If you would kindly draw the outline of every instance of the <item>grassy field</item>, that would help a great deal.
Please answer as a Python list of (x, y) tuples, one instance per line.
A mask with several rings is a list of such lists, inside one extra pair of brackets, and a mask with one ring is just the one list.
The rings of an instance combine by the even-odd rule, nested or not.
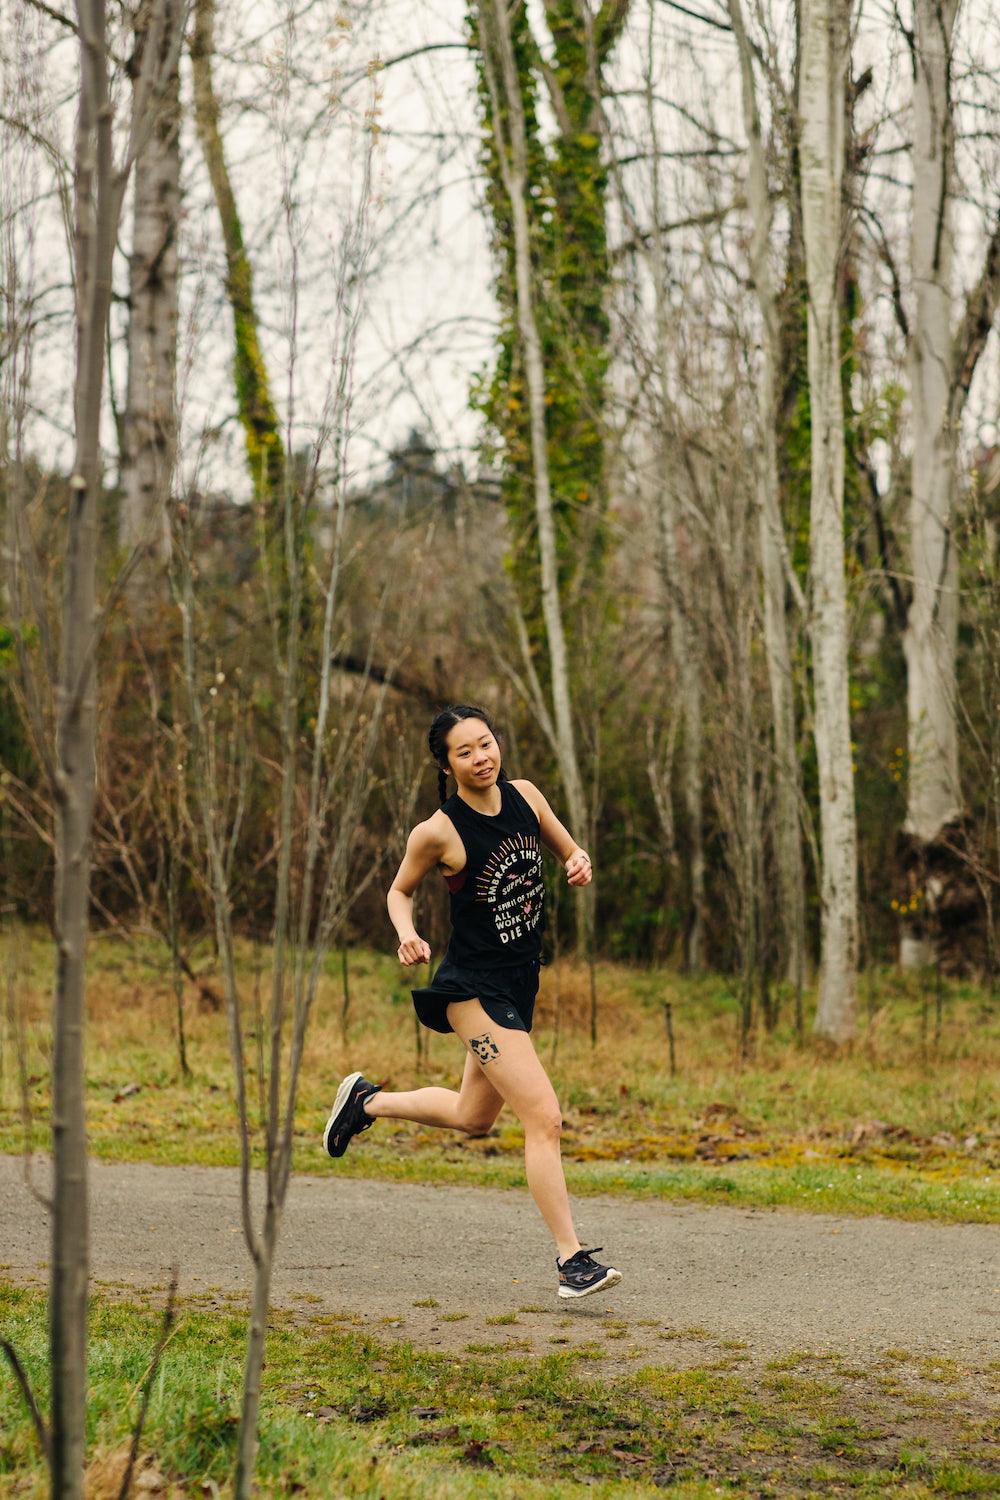
[[(564, 1104), (567, 1174), (575, 1193), (614, 1192), (837, 1212), (986, 1222), (1000, 1219), (1000, 1008), (974, 986), (945, 982), (938, 996), (932, 983), (886, 971), (862, 979), (861, 1036), (851, 1053), (835, 1057), (795, 1039), (788, 1000), (774, 1032), (754, 1031), (748, 1057), (739, 1057), (735, 996), (724, 978), (689, 979), (606, 963), (598, 968), (599, 1047), (590, 1047), (588, 976), (568, 961), (544, 969), (534, 1038)], [(165, 951), (152, 944), (99, 936), (92, 941), (89, 963), (87, 1101), (91, 1150), (102, 1159), (231, 1165), (238, 1159), (225, 1017), (188, 984), (185, 999), (190, 1078), (181, 1077), (177, 1056), (175, 1008)], [(351, 951), (346, 1038), (340, 956), (332, 954), (311, 1027), (296, 1122), (296, 1170), (330, 1171), (318, 1141), (337, 1080), (355, 1066), (396, 1088), (457, 1083), (463, 1058), (456, 1038), (422, 1033), (419, 1053), (408, 985), (425, 982), (426, 970), (403, 972), (390, 955)], [(491, 1136), (479, 1140), (383, 1121), (356, 1143), (336, 1170), (357, 1176), (511, 1186), (523, 1184), (520, 1128), (505, 1112)], [(36, 1147), (47, 1147), (51, 946), (35, 933), (11, 954)], [(0, 1039), (0, 1150), (19, 1151), (25, 1141), (10, 1003)], [(267, 997), (266, 955), (243, 944), (238, 957), (247, 1024), (253, 1122), (260, 1120), (255, 1007)], [(671, 1003), (677, 1070), (671, 1075), (663, 1009)], [(194, 963), (216, 989), (220, 984), (206, 950)]]
[[(745, 1346), (687, 1329), (688, 1358), (671, 1360), (669, 1341), (660, 1362), (605, 1367), (613, 1352), (628, 1351), (628, 1325), (606, 1319), (593, 1343), (564, 1351), (560, 1334), (533, 1350), (505, 1327), (506, 1342), (447, 1357), (381, 1341), (343, 1319), (301, 1321), (287, 1314), (274, 1317), (264, 1377), (258, 1481), (260, 1493), (390, 1500), (529, 1500), (669, 1494), (683, 1500), (722, 1494), (753, 1496), (830, 1495), (919, 1497), (1000, 1494), (999, 1365), (969, 1370), (949, 1359), (891, 1350), (868, 1363), (799, 1351), (758, 1363)], [(236, 1303), (215, 1312), (184, 1303), (153, 1384), (137, 1493), (219, 1495), (232, 1471), (246, 1320)], [(105, 1296), (91, 1302), (87, 1500), (112, 1500), (119, 1492), (130, 1432), (159, 1331), (157, 1311)], [(41, 1498), (47, 1487), (34, 1435), (6, 1369), (0, 1377), (0, 1495)], [(0, 1326), (17, 1347), (47, 1409), (45, 1307), (41, 1293), (0, 1284)]]

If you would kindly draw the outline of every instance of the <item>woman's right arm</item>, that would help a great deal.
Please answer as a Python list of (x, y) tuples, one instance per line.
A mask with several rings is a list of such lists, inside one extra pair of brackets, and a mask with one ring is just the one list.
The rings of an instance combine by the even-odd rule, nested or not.
[(387, 908), (399, 940), (398, 956), (401, 963), (407, 966), (428, 962), (431, 955), (430, 947), (416, 932), (413, 922), (413, 895), (416, 888), (427, 873), (440, 862), (444, 848), (443, 839), (431, 818), (415, 827), (409, 836), (404, 857), (387, 895)]

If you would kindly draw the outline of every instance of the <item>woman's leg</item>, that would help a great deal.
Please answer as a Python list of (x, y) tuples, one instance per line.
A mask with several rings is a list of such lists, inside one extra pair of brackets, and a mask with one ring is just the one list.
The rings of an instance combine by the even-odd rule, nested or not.
[(560, 1147), (561, 1113), (555, 1093), (528, 1033), (499, 1027), (490, 1019), (477, 1000), (450, 1003), (447, 1012), (449, 1022), (470, 1049), (469, 1061), (487, 1079), (495, 1093), (515, 1111), (525, 1131), (525, 1165), (529, 1188), (555, 1240), (560, 1260), (575, 1253), (580, 1247), (573, 1224), (563, 1172)]
[(378, 1092), (365, 1101), (365, 1112), (374, 1117), (405, 1119), (423, 1124), (458, 1129), (473, 1135), (486, 1134), (492, 1127), (503, 1105), (503, 1098), (494, 1088), (471, 1054), (466, 1057), (462, 1082), (459, 1092), (435, 1086), (404, 1092)]

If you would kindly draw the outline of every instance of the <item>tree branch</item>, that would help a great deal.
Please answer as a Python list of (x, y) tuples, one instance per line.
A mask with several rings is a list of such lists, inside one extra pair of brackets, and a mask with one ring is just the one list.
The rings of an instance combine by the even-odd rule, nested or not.
[(654, 235), (665, 235), (682, 229), (702, 227), (721, 222), (731, 213), (744, 210), (747, 206), (745, 196), (739, 195), (726, 205), (674, 221), (663, 223), (655, 228), (634, 235), (609, 251), (609, 264), (614, 265), (628, 254), (649, 243)]
[(660, 3), (664, 4), (669, 8), (675, 10), (711, 27), (730, 33), (732, 29), (729, 24), (711, 17), (701, 12), (692, 9), (676, 0), (660, 0)]
[(409, 49), (387, 60), (374, 58), (368, 66), (352, 75), (346, 80), (340, 90), (341, 97), (357, 84), (371, 78), (373, 72), (382, 72), (392, 67), (422, 55), (443, 50), (461, 50), (469, 53), (475, 49), (468, 43), (463, 41), (432, 43)]
[(598, 64), (604, 64), (621, 35), (627, 22), (631, 6), (631, 0), (603, 0), (594, 24), (594, 37)]
[(897, 324), (905, 340), (909, 341), (910, 333), (909, 321), (903, 300), (899, 272), (883, 226), (875, 214), (862, 205), (862, 220), (868, 222), (872, 236), (875, 241), (878, 256), (890, 274), (893, 307)]
[(163, 1317), (160, 1336), (150, 1364), (142, 1379), (143, 1387), (140, 1408), (133, 1434), (128, 1461), (117, 1500), (128, 1500), (136, 1460), (147, 1413), (152, 1388), (166, 1344), (169, 1340), (175, 1320), (175, 1307), (179, 1278), (179, 1269), (176, 1262), (172, 1268), (167, 1301)]
[(969, 294), (961, 323), (955, 339), (951, 399), (953, 419), (960, 414), (968, 394), (979, 358), (994, 324), (1000, 299), (1000, 209), (999, 209), (986, 253), (979, 281)]
[(387, 667), (347, 652), (339, 652), (332, 655), (330, 659), (331, 666), (346, 672), (367, 677), (378, 683), (385, 683), (401, 693), (414, 697), (426, 707), (435, 709), (440, 705), (442, 694), (423, 681), (400, 673), (392, 666)]
[(78, 25), (68, 16), (40, 0), (28, 0), (29, 4), (36, 9), (61, 25), (78, 37), (80, 34)]
[(34, 1396), (28, 1377), (12, 1344), (8, 1340), (2, 1339), (0, 1345), (7, 1357), (28, 1409), (40, 1445), (47, 1462), (50, 1461), (50, 1442), (48, 1432)]

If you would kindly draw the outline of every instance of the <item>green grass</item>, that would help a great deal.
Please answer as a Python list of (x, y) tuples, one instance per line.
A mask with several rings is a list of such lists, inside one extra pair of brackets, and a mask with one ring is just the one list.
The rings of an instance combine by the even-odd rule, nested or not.
[[(933, 1384), (933, 1370), (948, 1362), (930, 1360), (909, 1374), (933, 1399), (924, 1405), (879, 1392), (874, 1368), (839, 1382), (827, 1361), (800, 1350), (788, 1371), (645, 1365), (632, 1374), (608, 1377), (587, 1346), (541, 1354), (486, 1348), (469, 1358), (424, 1353), (318, 1320), (304, 1325), (286, 1315), (275, 1319), (268, 1341), (262, 1398), (258, 1479), (263, 1494), (382, 1496), (386, 1500), (600, 1496), (655, 1496), (665, 1487), (680, 1500), (718, 1494), (786, 1496), (829, 1492), (872, 1497), (1000, 1494), (996, 1423), (985, 1402), (980, 1373), (955, 1368), (955, 1389)], [(244, 1317), (183, 1305), (154, 1383), (143, 1448), (144, 1461), (169, 1496), (224, 1488), (233, 1464), (245, 1331)], [(115, 1494), (137, 1399), (157, 1336), (158, 1316), (153, 1308), (98, 1297), (91, 1301), (87, 1491), (91, 1500)], [(0, 1495), (41, 1496), (46, 1488), (35, 1438), (6, 1368), (0, 1378)], [(0, 1285), (0, 1329), (16, 1345), (47, 1410), (45, 1304), (40, 1292)]]
[[(1000, 1010), (974, 985), (943, 982), (940, 1039), (936, 1042), (933, 998), (917, 975), (865, 974), (861, 987), (861, 1037), (851, 1052), (835, 1056), (794, 1038), (787, 998), (776, 1030), (755, 1029), (746, 1059), (736, 1047), (736, 1006), (729, 982), (719, 976), (689, 979), (607, 963), (598, 967), (600, 1048), (589, 1045), (589, 981), (583, 970), (563, 961), (544, 970), (534, 1039), (564, 1105), (567, 1176), (576, 1194), (603, 1192), (827, 1212), (978, 1222), (1000, 1221)], [(225, 1020), (188, 987), (186, 1006), (191, 1079), (181, 1078), (176, 1057), (174, 1006), (164, 952), (153, 944), (99, 935), (91, 941), (88, 976), (87, 1108), (91, 1151), (101, 1159), (234, 1166), (238, 1153)], [(347, 1038), (343, 1037), (339, 955), (332, 956), (321, 985), (307, 1046), (296, 1123), (295, 1170), (400, 1180), (523, 1187), (522, 1132), (506, 1111), (489, 1137), (477, 1140), (397, 1122), (381, 1121), (334, 1169), (317, 1145), (333, 1088), (343, 1073), (356, 1066), (398, 1088), (457, 1083), (463, 1056), (455, 1038), (422, 1033), (419, 1056), (408, 987), (423, 982), (426, 970), (404, 973), (390, 955), (352, 951)], [(23, 941), (16, 957), (20, 1002), (27, 1020), (27, 1062), (35, 1145), (47, 1145), (51, 947), (39, 933)], [(24, 1142), (11, 1022), (0, 1022), (0, 1150), (18, 1151)], [(241, 943), (238, 954), (247, 1033), (252, 1124), (260, 1124), (254, 1009), (257, 989), (266, 1004), (268, 974), (254, 966), (266, 956)], [(661, 1001), (672, 1002), (678, 1072), (668, 1073)], [(193, 962), (220, 989), (206, 952)]]

